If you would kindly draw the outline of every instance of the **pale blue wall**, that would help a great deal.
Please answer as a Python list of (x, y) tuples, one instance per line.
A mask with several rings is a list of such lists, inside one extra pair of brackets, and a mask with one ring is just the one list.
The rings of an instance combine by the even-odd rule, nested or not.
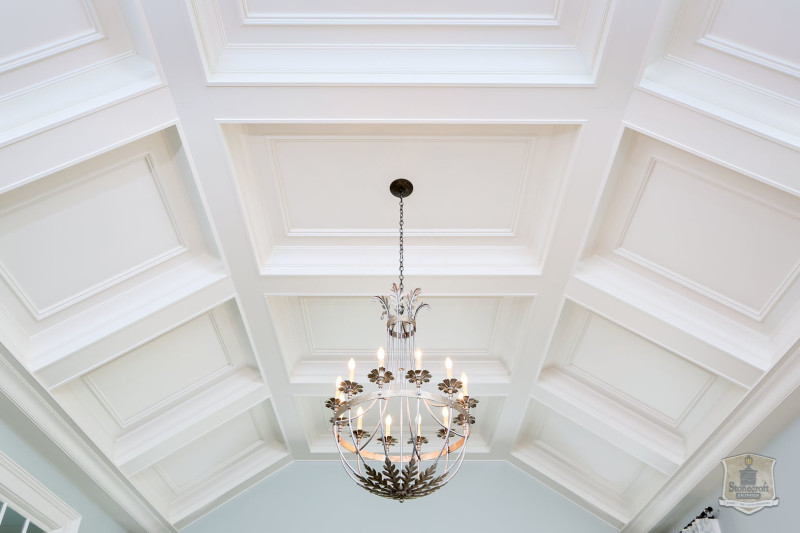
[(0, 394), (0, 450), (83, 516), (79, 533), (125, 533), (125, 529), (101, 506), (115, 506), (115, 512), (119, 512), (118, 506), (106, 495), (100, 491), (94, 483), (73, 464), (69, 458), (14, 406), (4, 395)]
[(675, 532), (688, 523), (704, 508), (709, 506), (714, 508), (718, 517), (722, 533), (784, 533), (800, 531), (800, 456), (800, 418), (797, 418), (763, 449), (748, 451), (776, 459), (775, 470), (775, 490), (780, 502), (777, 507), (763, 509), (751, 515), (746, 515), (734, 509), (719, 506), (718, 499), (721, 495), (723, 471), (721, 466), (717, 468), (719, 487), (697, 502), (696, 509), (676, 522)]
[[(337, 462), (294, 462), (208, 515), (186, 528), (181, 533), (217, 533), (229, 531), (264, 531), (304, 532), (345, 531), (379, 533), (407, 533), (411, 531), (457, 531), (461, 533), (473, 533), (538, 531), (549, 533), (613, 533), (615, 529), (506, 462), (466, 462), (452, 482), (437, 493), (421, 499), (398, 503), (372, 495), (354, 485)], [(412, 520), (420, 520), (420, 528), (408, 527)]]

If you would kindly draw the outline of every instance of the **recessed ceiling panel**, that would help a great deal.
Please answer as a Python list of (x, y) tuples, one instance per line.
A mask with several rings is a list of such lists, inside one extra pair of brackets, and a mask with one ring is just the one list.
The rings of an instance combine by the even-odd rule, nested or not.
[[(650, 423), (663, 427), (695, 443), (698, 433), (705, 436), (712, 431), (715, 424), (726, 416), (744, 394), (743, 390), (677, 354), (572, 302), (567, 302), (545, 364), (547, 369), (540, 378), (545, 385), (564, 374), (574, 379), (572, 386), (579, 388), (586, 387), (618, 403), (622, 410), (630, 410), (637, 413)], [(623, 424), (628, 418), (634, 431), (647, 432), (634, 418), (621, 414), (617, 417)], [(557, 394), (569, 395), (568, 391), (561, 388)], [(571, 398), (580, 397), (577, 391)]]
[[(412, 234), (421, 230), (441, 234), (497, 233), (509, 235), (513, 233), (532, 145), (529, 139), (485, 139), (451, 138), (412, 139), (401, 138), (361, 139), (339, 137), (326, 139), (277, 139), (271, 142), (270, 151), (274, 157), (278, 183), (285, 209), (286, 224), (289, 235), (313, 233), (370, 233), (389, 233), (397, 223), (397, 214), (385, 209), (385, 201), (364, 201), (368, 198), (385, 200), (388, 176), (406, 177), (413, 180), (416, 193), (407, 203), (407, 231)], [(458, 210), (442, 209), (444, 205), (458, 205)]]
[[(81, 425), (100, 442), (114, 442), (126, 437), (130, 442), (139, 431), (146, 431), (171, 417), (177, 420), (187, 416), (193, 404), (200, 405), (204, 395), (213, 395), (226, 387), (244, 387), (256, 364), (233, 303), (230, 302), (182, 324), (167, 332), (125, 353), (55, 389), (52, 393)], [(115, 445), (115, 451), (119, 452), (121, 448)]]
[[(555, 0), (500, 0), (488, 5), (478, 0), (461, 1), (456, 5), (440, 0), (433, 1), (419, 0), (412, 0), (403, 4), (403, 10), (392, 4), (377, 4), (373, 2), (361, 0), (350, 0), (336, 4), (336, 14), (341, 16), (352, 15), (359, 16), (365, 13), (390, 17), (401, 17), (409, 13), (453, 16), (483, 14), (507, 15), (548, 16), (555, 18), (559, 2)], [(289, 5), (276, 0), (244, 0), (243, 4), (245, 13), (247, 19), (302, 13), (332, 16), (331, 6), (318, 0), (302, 0)]]
[(514, 448), (514, 454), (529, 466), (551, 476), (558, 471), (562, 477), (555, 477), (556, 482), (565, 481), (564, 488), (574, 492), (623, 522), (650, 497), (666, 479), (664, 475), (623, 451), (613, 443), (599, 437), (567, 418), (535, 401), (531, 401), (523, 423), (524, 427)]
[(313, 0), (287, 5), (267, 0), (249, 0), (241, 3), (219, 0), (193, 0), (192, 6), (209, 81), (220, 84), (255, 83), (269, 84), (303, 81), (307, 83), (463, 83), (469, 80), (480, 83), (551, 83), (586, 84), (593, 79), (610, 13), (610, 2), (587, 2), (579, 0), (538, 0), (531, 2), (507, 0), (490, 4), (471, 1), (453, 5), (442, 1), (405, 3), (402, 8), (355, 1), (333, 5)]
[(160, 79), (143, 23), (133, 3), (127, 0), (100, 2), (90, 0), (21, 2), (5, 6), (0, 21), (0, 34), (5, 35), (0, 45), (0, 144), (20, 136), (158, 85)]
[[(334, 377), (341, 372), (350, 356), (355, 358), (359, 374), (368, 372), (375, 365), (378, 346), (387, 347), (385, 321), (380, 319), (381, 305), (367, 297), (304, 297), (300, 298), (270, 297), (269, 303), (277, 325), (284, 358), (295, 379), (314, 382), (326, 375)], [(422, 349), (425, 367), (434, 372), (444, 372), (443, 361), (448, 356), (465, 365), (464, 369), (478, 382), (484, 379), (495, 381), (507, 375), (517, 357), (518, 341), (523, 334), (522, 328), (532, 304), (532, 298), (462, 297), (426, 297), (422, 299), (431, 306), (418, 314), (417, 348)]]
[(684, 0), (672, 28), (663, 27), (661, 31), (670, 34), (662, 56), (648, 67), (642, 81), (644, 87), (760, 132), (797, 145), (799, 135), (800, 53), (796, 45), (795, 22), (800, 15), (797, 3), (778, 0), (760, 1), (756, 7), (745, 0)]
[[(147, 153), (71, 182), (51, 180), (51, 187), (31, 186), (3, 197), (5, 208), (0, 215), (0, 257), (3, 277), (37, 316), (49, 314), (118, 281), (164, 261), (186, 250), (155, 175), (155, 162)], [(98, 261), (86, 261), (101, 254)]]
[(212, 507), (220, 504), (219, 499), (232, 490), (270, 472), (286, 459), (287, 452), (272, 409), (271, 402), (266, 401), (247, 410), (214, 428), (132, 477), (133, 483), (146, 495), (153, 505), (169, 516), (173, 523), (184, 525)]
[(226, 133), (235, 162), (240, 193), (251, 234), (265, 274), (277, 268), (291, 268), (292, 273), (317, 272), (325, 265), (334, 265), (350, 274), (362, 273), (371, 266), (384, 270), (397, 241), (398, 203), (388, 190), (390, 182), (400, 176), (412, 181), (415, 191), (405, 202), (405, 231), (408, 236), (409, 256), (421, 270), (449, 258), (464, 268), (485, 268), (492, 263), (518, 265), (521, 259), (535, 269), (546, 252), (559, 195), (577, 131), (577, 127), (528, 125), (342, 124), (296, 125), (227, 125)]
[[(120, 319), (138, 306), (146, 305), (141, 296), (149, 291), (162, 297), (179, 291), (188, 284), (207, 284), (220, 279), (222, 267), (176, 132), (170, 129), (143, 138), (68, 168), (35, 180), (0, 195), (0, 301), (29, 339), (46, 330), (39, 340), (42, 354), (34, 348), (27, 354), (33, 367), (53, 362), (67, 349), (65, 338), (73, 341), (82, 334), (91, 335), (107, 322)], [(63, 331), (58, 327), (80, 313), (81, 323)], [(46, 355), (48, 363), (33, 361)]]
[(615, 183), (602, 219), (593, 252), (638, 274), (752, 327), (769, 331), (781, 322), (799, 300), (797, 277), (800, 270), (800, 199), (748, 177), (638, 134), (629, 133), (629, 143), (623, 143), (624, 154), (619, 155), (614, 177)]

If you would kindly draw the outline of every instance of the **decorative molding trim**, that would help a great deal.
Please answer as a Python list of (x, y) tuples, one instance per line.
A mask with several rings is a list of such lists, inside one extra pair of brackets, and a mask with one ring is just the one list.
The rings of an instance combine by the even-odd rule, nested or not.
[(731, 186), (711, 177), (691, 170), (658, 157), (651, 157), (644, 177), (638, 186), (636, 194), (625, 221), (616, 239), (612, 254), (643, 267), (721, 304), (759, 322), (763, 321), (772, 309), (800, 275), (800, 261), (799, 259), (762, 306), (758, 309), (738, 301), (704, 285), (651, 261), (623, 247), (624, 242), (645, 190), (656, 166), (663, 165), (729, 193), (790, 217), (800, 220), (800, 214), (787, 210), (780, 206)]
[(718, 37), (713, 34), (713, 26), (716, 21), (723, 0), (712, 0), (701, 33), (701, 37), (697, 40), (697, 44), (719, 51), (768, 69), (783, 73), (796, 78), (800, 78), (800, 65), (774, 56), (749, 47), (742, 46), (723, 38)]
[[(560, 0), (553, 0), (553, 12), (527, 16), (518, 15), (501, 17), (485, 15), (466, 15), (455, 17), (448, 15), (418, 15), (391, 16), (366, 14), (354, 15), (341, 15), (333, 13), (328, 13), (314, 16), (299, 14), (275, 15), (251, 12), (248, 0), (241, 0), (243, 18), (242, 25), (247, 26), (268, 25), (364, 25), (461, 26), (558, 26), (562, 6)], [(215, 0), (215, 5), (219, 5), (219, 0)]]
[(9, 504), (16, 511), (26, 518), (45, 528), (52, 533), (77, 533), (81, 522), (81, 515), (63, 501), (1, 451), (0, 452), (0, 500)]
[(533, 390), (532, 397), (537, 403), (580, 424), (588, 431), (595, 434), (639, 460), (668, 475), (672, 474), (685, 458), (685, 442), (681, 436), (648, 417), (593, 389), (574, 378), (569, 374), (557, 369), (549, 369), (542, 373), (542, 377)]
[[(239, 3), (237, 15), (223, 14), (218, 1), (191, 0), (190, 9), (209, 85), (266, 85), (338, 83), (381, 85), (443, 83), (448, 84), (537, 85), (593, 85), (614, 2), (573, 2), (570, 9), (559, 0), (552, 15), (526, 17), (477, 15), (439, 17), (432, 15), (390, 17), (378, 15), (291, 14), (271, 16), (252, 13), (245, 4)], [(252, 31), (273, 26), (292, 31), (294, 27), (315, 26), (345, 30), (349, 27), (382, 29), (390, 25), (403, 29), (424, 26), (453, 31), (463, 28), (484, 28), (488, 31), (502, 32), (513, 27), (545, 31), (567, 27), (576, 34), (562, 39), (566, 43), (557, 45), (517, 44), (482, 45), (478, 43), (415, 46), (389, 43), (365, 44), (299, 42), (295, 44), (236, 42), (224, 22), (232, 16), (237, 16), (236, 23)], [(349, 64), (347, 68), (331, 67), (338, 62)], [(511, 67), (497, 69), (501, 62)]]
[(105, 38), (99, 17), (91, 0), (79, 0), (89, 23), (90, 29), (62, 40), (52, 42), (35, 48), (24, 53), (9, 57), (0, 61), (0, 73), (48, 58)]
[[(414, 136), (396, 137), (389, 135), (359, 137), (346, 135), (332, 136), (316, 136), (308, 135), (301, 138), (272, 136), (266, 138), (267, 148), (266, 152), (269, 156), (279, 197), (280, 213), (283, 227), (287, 237), (338, 237), (342, 238), (355, 237), (365, 238), (378, 237), (396, 237), (397, 230), (393, 228), (371, 230), (365, 229), (337, 228), (326, 229), (318, 228), (293, 228), (290, 218), (284, 183), (283, 173), (278, 155), (277, 146), (283, 142), (299, 143), (304, 142), (385, 142), (389, 143), (397, 141), (427, 143), (454, 142), (465, 143), (525, 143), (526, 147), (522, 159), (521, 171), (518, 178), (516, 198), (508, 227), (480, 229), (446, 229), (406, 230), (405, 234), (412, 237), (429, 239), (443, 237), (503, 237), (512, 238), (516, 235), (523, 194), (530, 169), (530, 158), (536, 144), (537, 136), (522, 137), (508, 136)], [(262, 204), (260, 212), (269, 213), (269, 209)]]
[(19, 365), (1, 344), (0, 347), (0, 392), (4, 394), (54, 442), (72, 460), (103, 490), (129, 513), (131, 517), (150, 533), (176, 533), (176, 529), (144, 499), (116, 467), (111, 464), (69, 420), (69, 418), (46, 393)]
[(35, 320), (40, 321), (109, 288), (168, 261), (190, 250), (189, 249), (177, 223), (176, 218), (168, 202), (151, 153), (147, 152), (125, 160), (51, 190), (46, 193), (22, 202), (0, 212), (0, 217), (57, 195), (79, 185), (100, 179), (115, 171), (143, 161), (149, 169), (151, 178), (159, 194), (160, 199), (171, 222), (178, 245), (166, 250), (160, 254), (102, 281), (96, 283), (66, 298), (40, 309), (27, 294), (3, 264), (0, 261), (0, 275), (25, 306)]
[(668, 512), (712, 470), (719, 465), (719, 458), (727, 456), (745, 437), (755, 429), (767, 415), (780, 405), (782, 401), (800, 387), (800, 345), (796, 343), (793, 348), (747, 395), (732, 414), (728, 416), (669, 480), (661, 488), (657, 497), (650, 500), (631, 520), (621, 531), (625, 533), (633, 533), (641, 531), (649, 531), (665, 517)]
[[(152, 419), (194, 392), (215, 383), (223, 377), (234, 372), (234, 363), (230, 355), (230, 351), (220, 331), (219, 326), (213, 314), (210, 311), (207, 315), (209, 319), (220, 344), (226, 364), (213, 371), (199, 380), (179, 390), (172, 392), (169, 396), (128, 418), (124, 418), (113, 406), (92, 377), (91, 372), (84, 374), (80, 378), (101, 406), (106, 410), (121, 429), (129, 428), (143, 421)], [(129, 350), (131, 351), (145, 345), (143, 344)], [(121, 357), (130, 352), (126, 352), (117, 356)], [(181, 326), (177, 327), (171, 330), (173, 331)]]

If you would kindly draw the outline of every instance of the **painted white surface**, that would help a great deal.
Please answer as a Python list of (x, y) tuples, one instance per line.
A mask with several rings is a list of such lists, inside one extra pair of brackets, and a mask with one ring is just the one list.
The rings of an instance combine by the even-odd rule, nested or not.
[[(744, 4), (730, 0), (596, 1), (470, 3), (414, 2), (404, 9), (348, 1), (337, 7), (311, 0), (290, 6), (271, 2), (124, 0), (92, 3), (106, 38), (44, 50), (46, 56), (0, 73), (0, 85), (25, 92), (0, 101), (8, 125), (0, 125), (0, 202), (10, 208), (3, 249), (30, 302), (6, 280), (0, 282), (0, 341), (87, 434), (52, 436), (67, 448), (87, 437), (96, 453), (81, 456), (144, 525), (168, 521), (177, 530), (239, 495), (290, 461), (330, 460), (322, 401), (351, 356), (367, 371), (384, 328), (368, 297), (386, 292), (397, 276), (396, 202), (385, 189), (400, 173), (418, 186), (407, 203), (406, 286), (421, 287), (434, 308), (420, 315), (420, 344), (435, 373), (451, 352), (480, 400), (472, 459), (504, 459), (616, 528), (647, 531), (680, 499), (709, 449), (725, 450), (783, 400), (763, 393), (774, 382), (800, 382), (792, 366), (800, 325), (800, 283), (796, 281), (799, 179), (796, 49), (784, 46), (794, 8), (765, 1), (758, 24), (750, 24)], [(77, 3), (65, 3), (65, 32), (44, 33), (55, 21), (32, 18), (29, 5), (11, 29), (14, 55), (85, 31)], [(68, 193), (62, 186), (147, 157), (154, 163)], [(530, 404), (553, 413), (542, 429)], [(177, 242), (185, 249), (164, 260), (162, 254)], [(256, 425), (238, 422), (253, 412)], [(65, 259), (47, 262), (52, 249)], [(141, 494), (119, 481), (134, 480)]]

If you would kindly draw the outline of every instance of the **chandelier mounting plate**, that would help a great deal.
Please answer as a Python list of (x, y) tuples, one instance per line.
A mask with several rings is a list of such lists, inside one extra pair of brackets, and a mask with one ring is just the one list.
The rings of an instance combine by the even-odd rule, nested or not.
[(413, 191), (413, 184), (409, 180), (403, 179), (395, 179), (390, 185), (390, 191), (392, 195), (399, 198), (403, 198), (407, 197), (411, 195)]

